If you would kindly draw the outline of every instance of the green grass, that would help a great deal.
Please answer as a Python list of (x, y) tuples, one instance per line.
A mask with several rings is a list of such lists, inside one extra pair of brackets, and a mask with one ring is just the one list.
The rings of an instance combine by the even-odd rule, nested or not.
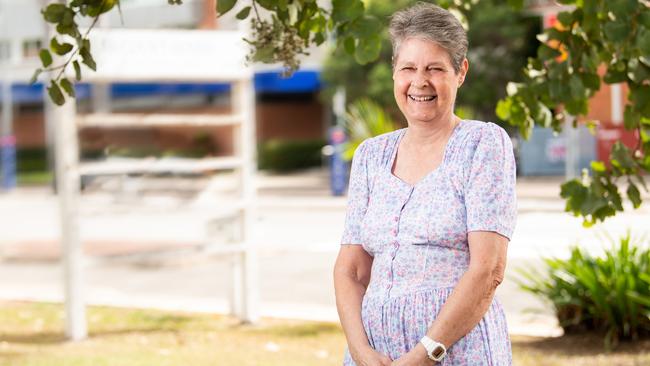
[[(63, 307), (58, 304), (11, 302), (0, 302), (0, 365), (42, 366), (123, 365), (242, 365), (286, 366), (299, 365), (340, 365), (345, 342), (340, 326), (332, 323), (263, 319), (258, 326), (240, 325), (233, 319), (226, 316), (101, 307), (89, 307), (87, 316), (90, 336), (87, 340), (75, 343), (66, 342), (63, 335)], [(557, 339), (513, 337), (514, 365), (532, 366), (536, 365), (553, 366), (650, 365), (650, 341), (622, 345), (617, 352), (606, 354), (602, 351), (602, 341), (596, 337), (561, 338)]]
[(33, 172), (19, 172), (17, 175), (17, 183), (19, 186), (30, 185), (46, 185), (51, 183), (53, 177), (51, 173), (46, 171), (35, 171)]

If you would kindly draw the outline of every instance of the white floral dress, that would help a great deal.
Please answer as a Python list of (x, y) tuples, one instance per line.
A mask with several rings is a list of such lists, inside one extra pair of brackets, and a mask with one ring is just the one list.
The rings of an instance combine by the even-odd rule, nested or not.
[[(470, 258), (467, 235), (471, 231), (494, 231), (510, 239), (516, 222), (515, 163), (511, 142), (505, 130), (495, 124), (463, 119), (455, 128), (446, 146), (441, 164), (414, 185), (406, 183), (391, 172), (398, 146), (407, 129), (402, 129), (367, 139), (358, 147), (352, 162), (348, 193), (348, 206), (341, 244), (360, 244), (373, 258), (370, 283), (362, 302), (362, 319), (370, 344), (373, 348), (395, 360), (415, 346), (426, 332), (455, 286), (468, 267)], [(496, 297), (486, 314), (476, 327), (450, 347), (442, 366), (512, 365), (511, 349), (504, 312)], [(343, 365), (355, 365), (347, 350)]]

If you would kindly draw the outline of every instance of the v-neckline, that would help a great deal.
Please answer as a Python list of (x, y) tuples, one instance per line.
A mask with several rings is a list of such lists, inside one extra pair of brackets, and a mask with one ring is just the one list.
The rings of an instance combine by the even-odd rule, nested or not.
[(413, 184), (407, 182), (397, 176), (393, 172), (393, 166), (395, 163), (400, 143), (408, 128), (408, 127), (403, 128), (399, 133), (398, 137), (393, 149), (390, 161), (388, 167), (388, 174), (392, 177), (397, 181), (406, 186), (413, 189), (423, 183), (428, 177), (433, 175), (441, 169), (445, 163), (447, 157), (448, 151), (453, 139), (460, 128), (461, 124), (463, 124), (465, 120), (461, 119), (459, 123), (455, 126), (450, 136), (447, 141), (443, 152), (443, 156), (441, 161), (439, 165), (435, 168), (426, 174), (415, 183)]

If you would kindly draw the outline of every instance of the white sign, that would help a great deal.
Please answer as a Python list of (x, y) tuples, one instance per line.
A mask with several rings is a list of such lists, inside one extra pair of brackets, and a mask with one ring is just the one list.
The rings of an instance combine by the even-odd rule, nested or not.
[(168, 81), (172, 82), (183, 81), (229, 81), (252, 78), (252, 69), (245, 64), (245, 57), (248, 51), (248, 45), (243, 41), (244, 33), (235, 31), (172, 30), (93, 29), (90, 33), (91, 51), (97, 64), (97, 71), (93, 72), (85, 67), (83, 73), (85, 81)]

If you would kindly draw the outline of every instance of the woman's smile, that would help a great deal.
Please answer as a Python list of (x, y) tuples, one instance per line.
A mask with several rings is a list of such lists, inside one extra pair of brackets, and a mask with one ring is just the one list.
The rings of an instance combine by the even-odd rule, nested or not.
[(437, 97), (437, 95), (422, 95), (412, 94), (408, 94), (408, 96), (412, 101), (419, 102), (429, 102), (434, 101)]

